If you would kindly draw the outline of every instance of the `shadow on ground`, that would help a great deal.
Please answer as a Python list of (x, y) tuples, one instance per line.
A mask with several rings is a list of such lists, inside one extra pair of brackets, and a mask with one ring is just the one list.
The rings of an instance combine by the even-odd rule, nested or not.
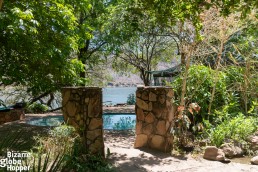
[(33, 126), (28, 124), (22, 123), (9, 123), (1, 125), (0, 126), (0, 156), (2, 152), (3, 153), (7, 153), (6, 152), (7, 149), (17, 151), (23, 151), (32, 149), (35, 144), (35, 139), (33, 139), (37, 136), (46, 136), (50, 128), (48, 127)]

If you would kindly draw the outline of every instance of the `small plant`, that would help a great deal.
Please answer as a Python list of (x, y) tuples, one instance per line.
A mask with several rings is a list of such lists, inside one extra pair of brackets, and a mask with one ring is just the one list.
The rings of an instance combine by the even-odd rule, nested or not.
[(258, 122), (256, 118), (252, 117), (245, 117), (241, 112), (239, 115), (231, 119), (223, 121), (222, 123), (216, 126), (216, 128), (213, 128), (209, 131), (208, 132), (210, 133), (210, 137), (211, 143), (217, 146), (219, 146), (224, 143), (225, 140), (231, 140), (236, 141), (240, 143), (245, 143), (249, 136), (256, 131), (258, 127), (257, 126)]
[(132, 93), (128, 95), (130, 96), (127, 97), (127, 104), (130, 105), (134, 105), (136, 102), (135, 94)]
[(45, 137), (38, 137), (36, 138), (37, 144), (33, 150), (31, 159), (27, 160), (26, 164), (28, 164), (32, 167), (32, 171), (34, 172), (57, 171), (61, 171), (64, 167), (66, 163), (66, 157), (70, 155), (71, 155), (74, 144), (75, 141), (78, 136), (75, 132), (74, 128), (66, 125), (62, 125), (57, 127), (56, 127), (49, 132), (49, 136)]
[(35, 103), (33, 103), (30, 105), (26, 107), (26, 112), (31, 113), (44, 113), (48, 110), (48, 106), (46, 106), (46, 105), (34, 102)]
[[(183, 106), (179, 106), (176, 113), (177, 115), (175, 122), (175, 126), (171, 128), (171, 133), (174, 137), (174, 145), (173, 149), (179, 149), (177, 148), (188, 146), (188, 142), (189, 143), (194, 140), (191, 133), (188, 131), (195, 130), (201, 130), (202, 128), (200, 123), (195, 123), (195, 115), (198, 114), (201, 108), (200, 107), (197, 103), (190, 103), (187, 109)], [(191, 120), (187, 114), (189, 112), (191, 115)]]
[(134, 128), (136, 121), (131, 119), (131, 117), (121, 117), (119, 121), (118, 122), (114, 124), (113, 129), (116, 130), (126, 130)]

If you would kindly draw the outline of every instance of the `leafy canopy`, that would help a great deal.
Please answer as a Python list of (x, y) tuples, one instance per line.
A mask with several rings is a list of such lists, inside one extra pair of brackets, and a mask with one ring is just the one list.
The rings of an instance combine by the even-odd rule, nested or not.
[(19, 1), (5, 1), (0, 13), (0, 83), (5, 85), (18, 84), (26, 85), (28, 87), (28, 91), (37, 94), (40, 92), (52, 91), (66, 85), (75, 85), (83, 81), (78, 77), (78, 73), (83, 69), (82, 63), (79, 61), (73, 58), (73, 54), (77, 51), (78, 47), (77, 20), (73, 7), (65, 1), (57, 0), (46, 0), (36, 1), (23, 0)]

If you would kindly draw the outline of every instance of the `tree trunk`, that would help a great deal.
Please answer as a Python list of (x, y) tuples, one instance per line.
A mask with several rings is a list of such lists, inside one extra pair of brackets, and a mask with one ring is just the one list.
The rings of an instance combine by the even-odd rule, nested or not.
[(47, 96), (52, 92), (48, 91), (50, 92), (46, 92), (38, 96), (39, 97), (35, 97), (28, 103), (30, 104), (34, 103), (34, 102), (42, 100), (40, 99)]
[(186, 65), (186, 57), (184, 52), (181, 52), (181, 65), (182, 67)]
[(243, 94), (244, 98), (245, 114), (249, 113), (248, 112), (248, 95), (249, 79), (250, 63), (249, 59), (247, 56), (246, 65), (246, 66), (244, 78), (244, 87)]
[(208, 109), (208, 115), (210, 115), (212, 107), (212, 105), (214, 98), (216, 90), (216, 85), (218, 81), (219, 68), (222, 55), (222, 54), (224, 47), (224, 41), (221, 41), (221, 43), (219, 51), (217, 58), (218, 58), (216, 65), (215, 72), (215, 76), (214, 85), (212, 89), (212, 92), (210, 101)]
[[(188, 56), (186, 60), (184, 77), (182, 83), (182, 89), (180, 102), (180, 106), (186, 107), (185, 106), (185, 100), (186, 88), (187, 80), (188, 72), (190, 65), (190, 57), (192, 53), (192, 47), (189, 48)], [(183, 111), (179, 112), (179, 117), (182, 117), (182, 112)], [(186, 58), (185, 54), (184, 57), (185, 58)], [(183, 52), (182, 54), (184, 54)]]
[(142, 80), (145, 86), (149, 86), (150, 82), (149, 77), (150, 74), (145, 72), (144, 69), (140, 69), (140, 77)]

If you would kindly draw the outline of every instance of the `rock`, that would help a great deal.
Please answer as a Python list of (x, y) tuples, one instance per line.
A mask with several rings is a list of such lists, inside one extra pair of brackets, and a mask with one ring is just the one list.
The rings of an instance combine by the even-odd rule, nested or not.
[(144, 127), (143, 128), (143, 133), (147, 135), (150, 135), (153, 131), (153, 125), (151, 124), (149, 124)]
[(153, 107), (152, 106), (152, 102), (149, 102), (148, 107), (148, 111), (152, 111)]
[(137, 91), (136, 93), (136, 97), (139, 98), (141, 97), (141, 93)]
[(174, 114), (172, 110), (170, 112), (169, 110), (168, 117), (168, 121), (171, 122), (173, 121), (174, 117), (175, 112)]
[(66, 106), (67, 112), (69, 117), (70, 116), (75, 116), (76, 110), (76, 103), (75, 103), (72, 101), (68, 101), (67, 105)]
[(136, 98), (136, 103), (138, 107), (144, 110), (147, 110), (148, 112), (149, 107), (148, 103), (147, 103), (144, 101), (138, 98)]
[(62, 99), (64, 105), (65, 104), (66, 104), (70, 97), (70, 92), (71, 91), (67, 90), (65, 91), (64, 91)]
[(147, 143), (148, 139), (147, 135), (143, 134), (138, 134), (140, 135), (137, 135), (134, 146), (135, 148), (139, 148), (145, 146)]
[(207, 146), (205, 150), (205, 152), (203, 158), (209, 160), (218, 161), (227, 163), (231, 161), (227, 159), (226, 160), (225, 155), (222, 149), (219, 149), (215, 146)]
[(158, 102), (159, 100), (160, 104), (164, 104), (166, 100), (165, 95), (159, 95), (158, 98)]
[(138, 121), (136, 124), (136, 133), (137, 135), (143, 133), (141, 132), (142, 128), (142, 121)]
[(164, 137), (163, 137), (159, 135), (154, 135), (151, 140), (150, 144), (151, 148), (157, 149), (160, 150), (164, 150), (165, 146), (165, 141)]
[(157, 129), (157, 134), (164, 135), (166, 134), (166, 122), (163, 120), (158, 122), (156, 127)]
[(140, 121), (144, 121), (145, 116), (143, 110), (141, 108), (137, 108), (136, 113), (137, 111), (137, 119)]
[(251, 159), (251, 164), (256, 165), (258, 165), (258, 156), (256, 156)]
[(89, 130), (93, 130), (98, 128), (102, 128), (103, 121), (102, 118), (92, 118), (90, 123), (89, 126)]
[(172, 105), (172, 100), (166, 100), (166, 106), (170, 108), (173, 108), (171, 107)]
[(171, 98), (174, 96), (174, 91), (171, 89), (170, 89), (167, 94), (168, 97)]
[(92, 131), (87, 131), (86, 135), (87, 139), (90, 139), (91, 141), (96, 140), (94, 139), (100, 136), (102, 136), (102, 129), (97, 129)]
[(152, 92), (150, 92), (149, 95), (149, 101), (157, 101), (157, 95)]
[(226, 157), (231, 158), (238, 157), (242, 157), (244, 153), (242, 149), (239, 147), (231, 143), (226, 143), (224, 144), (220, 147), (223, 151), (224, 152)]
[(143, 92), (141, 96), (142, 100), (148, 100), (149, 99), (149, 95), (147, 91)]
[(258, 150), (258, 136), (251, 136), (250, 141), (251, 147), (250, 145), (251, 150), (255, 151)]
[(145, 117), (145, 121), (148, 123), (153, 123), (155, 119), (155, 117), (151, 112)]
[(103, 150), (99, 148), (103, 148), (104, 151), (104, 144), (102, 143), (104, 143), (102, 139), (96, 139), (96, 141), (92, 144), (89, 145), (89, 149), (90, 153), (95, 154), (100, 153), (102, 152), (99, 152)]

